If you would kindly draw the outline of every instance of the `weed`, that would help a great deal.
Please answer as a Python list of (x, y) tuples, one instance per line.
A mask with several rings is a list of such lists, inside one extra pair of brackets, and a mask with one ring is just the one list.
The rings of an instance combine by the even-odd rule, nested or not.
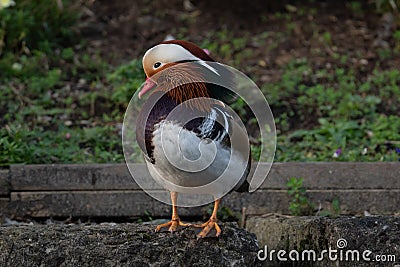
[(151, 213), (149, 211), (145, 210), (144, 212), (144, 216), (140, 217), (142, 218), (137, 219), (136, 223), (140, 223), (139, 224), (150, 221), (153, 221), (153, 217)]
[[(223, 206), (221, 206), (217, 214), (218, 220), (225, 221), (240, 221), (241, 215), (240, 213), (232, 211), (229, 207)], [(213, 211), (214, 205), (215, 204), (211, 204), (207, 207), (209, 208), (206, 210), (205, 218), (203, 219), (208, 219), (211, 215)]]
[(333, 199), (331, 203), (331, 210), (326, 210), (318, 211), (317, 214), (319, 216), (324, 216), (336, 218), (337, 217), (340, 215), (341, 211), (340, 203), (338, 199)]
[[(299, 216), (312, 215), (314, 210), (316, 206), (307, 196), (305, 187), (303, 185), (303, 178), (293, 178), (295, 177), (289, 179), (287, 186), (288, 187), (287, 192), (291, 199), (289, 206), (289, 210), (293, 216)], [(335, 217), (339, 216), (341, 212), (340, 203), (338, 199), (333, 199), (331, 203), (331, 210), (318, 210), (317, 213), (318, 216), (324, 216)]]
[(292, 177), (294, 178), (290, 178), (287, 184), (288, 189), (287, 190), (288, 195), (291, 197), (290, 205), (289, 206), (289, 210), (291, 214), (296, 216), (303, 215), (310, 215), (313, 209), (313, 205), (307, 197), (306, 193), (306, 189), (303, 186), (303, 178), (296, 178)]
[(334, 199), (332, 202), (332, 206), (334, 213), (334, 214), (339, 215), (341, 211), (340, 204), (339, 200), (338, 199)]

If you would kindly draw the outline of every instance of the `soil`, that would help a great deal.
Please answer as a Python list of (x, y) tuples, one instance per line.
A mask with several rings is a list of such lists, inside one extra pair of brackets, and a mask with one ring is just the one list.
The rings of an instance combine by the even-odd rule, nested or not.
[[(115, 65), (141, 57), (147, 49), (160, 42), (168, 35), (189, 40), (198, 44), (210, 39), (222, 45), (230, 39), (217, 38), (211, 33), (226, 30), (233, 38), (245, 36), (248, 41), (243, 49), (249, 49), (246, 57), (239, 61), (236, 67), (248, 74), (260, 83), (277, 81), (281, 78), (282, 67), (294, 59), (305, 58), (309, 61), (314, 69), (334, 69), (339, 66), (353, 69), (360, 80), (366, 79), (373, 69), (395, 68), (400, 66), (400, 57), (392, 57), (382, 59), (379, 54), (386, 49), (392, 50), (397, 46), (392, 34), (396, 29), (397, 18), (390, 14), (378, 14), (373, 4), (338, 1), (272, 1), (213, 1), (209, 0), (199, 3), (187, 0), (159, 1), (113, 1), (108, 0), (85, 3), (81, 31), (89, 46), (96, 48)], [(227, 64), (231, 63), (232, 58), (213, 54), (214, 58)], [(259, 42), (253, 41), (263, 33), (267, 33), (267, 37)], [(348, 60), (344, 63), (340, 59), (344, 55)], [(233, 57), (237, 51), (232, 51)]]

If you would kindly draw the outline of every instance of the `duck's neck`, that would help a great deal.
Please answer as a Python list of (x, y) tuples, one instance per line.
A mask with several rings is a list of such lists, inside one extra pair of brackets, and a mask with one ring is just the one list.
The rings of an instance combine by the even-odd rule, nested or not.
[(167, 96), (174, 100), (178, 105), (182, 104), (186, 106), (191, 109), (196, 109), (205, 112), (210, 111), (211, 105), (211, 101), (209, 100), (210, 96), (205, 83), (195, 82), (197, 83), (190, 83), (182, 85), (168, 91)]

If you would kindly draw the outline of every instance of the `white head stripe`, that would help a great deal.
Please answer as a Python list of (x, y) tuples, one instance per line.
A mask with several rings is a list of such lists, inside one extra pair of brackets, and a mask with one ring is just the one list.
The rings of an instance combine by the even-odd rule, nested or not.
[(220, 75), (216, 69), (206, 63), (205, 61), (201, 60), (200, 59), (199, 64), (200, 64), (207, 68), (219, 76), (220, 76)]
[(166, 63), (184, 61), (198, 61), (200, 64), (216, 74), (220, 75), (216, 69), (206, 63), (206, 62), (195, 56), (183, 47), (177, 44), (160, 44), (148, 50), (145, 54), (143, 58), (144, 63), (148, 56), (152, 58), (150, 59), (155, 59), (162, 63)]

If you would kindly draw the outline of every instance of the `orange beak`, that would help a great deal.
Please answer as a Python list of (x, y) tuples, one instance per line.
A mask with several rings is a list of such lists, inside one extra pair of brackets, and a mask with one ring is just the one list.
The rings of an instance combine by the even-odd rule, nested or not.
[(156, 86), (156, 82), (155, 84), (151, 79), (147, 78), (146, 79), (146, 80), (138, 95), (139, 99), (144, 95), (154, 88)]

